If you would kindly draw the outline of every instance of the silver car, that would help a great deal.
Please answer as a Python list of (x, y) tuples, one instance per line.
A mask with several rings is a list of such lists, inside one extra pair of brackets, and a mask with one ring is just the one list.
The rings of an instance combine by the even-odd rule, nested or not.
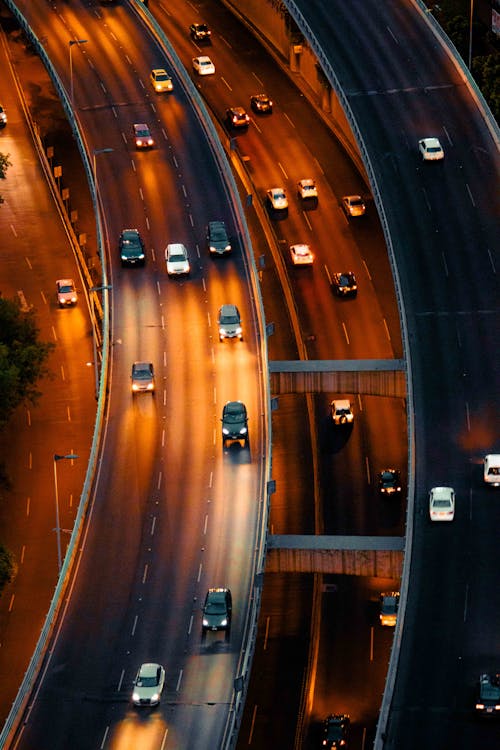
[(224, 304), (219, 310), (218, 317), (219, 339), (222, 343), (227, 338), (237, 338), (242, 341), (243, 337), (240, 313), (236, 305), (230, 304)]

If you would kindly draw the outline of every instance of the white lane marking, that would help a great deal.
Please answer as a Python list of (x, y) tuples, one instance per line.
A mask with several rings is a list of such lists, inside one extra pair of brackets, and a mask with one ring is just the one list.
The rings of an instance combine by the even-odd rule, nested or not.
[(383, 318), (383, 322), (386, 332), (387, 337), (390, 342), (391, 339), (387, 323), (385, 318)]
[(137, 614), (134, 618), (133, 626), (132, 628), (131, 635), (134, 636), (135, 636), (136, 629), (138, 622), (138, 616)]
[(197, 580), (198, 584), (200, 582), (202, 573), (202, 565), (200, 562), (199, 568)]
[(372, 662), (374, 657), (374, 628), (375, 627), (371, 626), (370, 631), (370, 662)]
[(179, 675), (179, 676), (176, 687), (176, 692), (179, 692), (183, 676), (183, 669), (181, 669)]
[(148, 569), (148, 564), (146, 563), (144, 567), (143, 575), (142, 580), (142, 584), (146, 584), (145, 583), (147, 579)]
[(118, 691), (120, 691), (122, 686), (124, 677), (125, 671), (126, 670), (122, 669), (119, 681), (117, 688)]
[(153, 536), (155, 532), (156, 518), (156, 516), (154, 516), (152, 520), (150, 535)]
[(108, 725), (105, 730), (104, 734), (103, 739), (100, 746), (100, 750), (103, 750), (105, 746), (108, 733), (109, 733), (109, 725)]
[(342, 326), (344, 331), (345, 339), (346, 337), (347, 344), (350, 344), (350, 342), (346, 326), (344, 322), (342, 322)]
[(281, 164), (282, 163), (278, 162), (278, 165), (283, 174), (286, 180), (287, 178), (288, 180), (288, 176), (284, 168)]

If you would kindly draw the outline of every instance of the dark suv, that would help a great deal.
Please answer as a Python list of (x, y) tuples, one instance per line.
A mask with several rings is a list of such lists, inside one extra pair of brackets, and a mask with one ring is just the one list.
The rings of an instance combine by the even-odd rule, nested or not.
[(348, 746), (348, 739), (350, 723), (350, 719), (348, 715), (344, 714), (340, 715), (335, 715), (331, 714), (325, 720), (323, 726), (323, 730), (322, 747), (331, 750), (342, 748), (346, 749)]
[(210, 221), (207, 227), (207, 244), (210, 254), (214, 256), (219, 255), (224, 255), (230, 253), (232, 249), (227, 232), (225, 222), (220, 220)]
[(120, 235), (119, 242), (119, 249), (122, 266), (133, 265), (139, 265), (144, 266), (145, 262), (145, 253), (144, 244), (139, 232), (137, 229), (123, 229)]
[(199, 43), (210, 43), (211, 39), (211, 31), (206, 23), (192, 23), (189, 29), (191, 38), (195, 41)]
[(208, 631), (212, 631), (225, 630), (228, 634), (231, 626), (232, 608), (232, 600), (231, 591), (227, 588), (210, 588), (207, 592), (203, 608), (202, 629), (203, 636)]
[(248, 421), (246, 408), (242, 401), (230, 401), (225, 404), (222, 415), (222, 437), (223, 447), (226, 447), (227, 442), (236, 442), (241, 443), (242, 440), (245, 447), (248, 445), (248, 430), (247, 423)]
[(479, 715), (500, 717), (500, 673), (480, 674), (479, 680), (478, 691), (475, 707), (476, 713)]

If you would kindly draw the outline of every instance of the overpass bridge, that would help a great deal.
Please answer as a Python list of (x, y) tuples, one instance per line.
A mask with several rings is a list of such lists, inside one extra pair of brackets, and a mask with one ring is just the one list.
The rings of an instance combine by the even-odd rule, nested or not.
[(336, 574), (390, 578), (400, 578), (402, 572), (405, 537), (359, 536), (316, 535), (269, 535), (267, 542), (265, 573), (277, 573), (288, 572)]

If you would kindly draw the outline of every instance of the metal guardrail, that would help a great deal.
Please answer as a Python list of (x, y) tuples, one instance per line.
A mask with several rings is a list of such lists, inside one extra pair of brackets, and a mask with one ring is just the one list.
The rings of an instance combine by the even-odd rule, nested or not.
[[(56, 587), (34, 651), (13, 704), (0, 734), (0, 748), (8, 747), (13, 738), (28, 702), (42, 663), (54, 625), (62, 603), (62, 598), (67, 586), (74, 557), (78, 550), (78, 544), (83, 528), (83, 522), (92, 489), (100, 445), (100, 436), (106, 400), (104, 384), (106, 383), (109, 358), (109, 324), (108, 295), (105, 289), (103, 311), (103, 336), (102, 359), (96, 418), (88, 465), (73, 528)], [(102, 234), (92, 169), (84, 141), (77, 122), (73, 114), (68, 95), (51, 62), (43, 46), (26, 19), (12, 0), (5, 0), (7, 6), (15, 17), (42, 60), (49, 74), (63, 106), (75, 136), (84, 166), (92, 196), (96, 215), (98, 248), (102, 249)], [(101, 252), (103, 268), (103, 285), (107, 285), (106, 276), (105, 254)]]

